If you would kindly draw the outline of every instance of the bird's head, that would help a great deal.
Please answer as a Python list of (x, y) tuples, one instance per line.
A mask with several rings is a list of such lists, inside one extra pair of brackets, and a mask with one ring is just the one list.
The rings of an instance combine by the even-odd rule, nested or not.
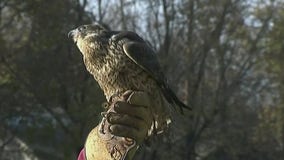
[(108, 39), (112, 36), (112, 32), (106, 27), (102, 26), (104, 25), (96, 24), (90, 24), (88, 25), (84, 25), (80, 26), (73, 30), (72, 30), (68, 33), (68, 37), (73, 39), (73, 40), (76, 44), (82, 53), (84, 54), (85, 50), (90, 48), (93, 49), (97, 50), (102, 47), (103, 43), (107, 43)]
[(68, 37), (73, 39), (75, 43), (82, 40), (87, 40), (89, 38), (94, 38), (94, 39), (98, 38), (102, 38), (109, 35), (106, 34), (109, 32), (109, 29), (99, 24), (90, 24), (88, 25), (82, 25), (78, 27), (73, 30), (72, 30), (68, 33)]

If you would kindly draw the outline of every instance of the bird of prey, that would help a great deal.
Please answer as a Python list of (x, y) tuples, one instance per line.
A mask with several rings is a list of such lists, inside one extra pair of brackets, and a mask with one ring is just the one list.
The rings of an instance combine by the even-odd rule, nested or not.
[(129, 90), (147, 92), (153, 100), (153, 106), (151, 109), (153, 121), (152, 126), (156, 133), (162, 132), (168, 124), (170, 119), (170, 106), (179, 106), (182, 113), (182, 108), (190, 108), (181, 102), (170, 88), (166, 81), (165, 77), (161, 70), (155, 53), (151, 46), (139, 36), (135, 33), (130, 31), (112, 31), (105, 27), (99, 24), (90, 24), (88, 25), (83, 25), (69, 32), (68, 36), (72, 38), (83, 55), (83, 59), (87, 70), (91, 73), (103, 91), (108, 101), (109, 101), (113, 95), (119, 95)]

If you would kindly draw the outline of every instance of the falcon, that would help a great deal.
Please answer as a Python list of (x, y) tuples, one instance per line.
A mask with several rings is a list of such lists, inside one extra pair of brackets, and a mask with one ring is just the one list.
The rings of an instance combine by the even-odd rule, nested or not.
[(108, 102), (110, 102), (112, 97), (115, 95), (121, 95), (125, 92), (130, 90), (135, 91), (142, 91), (147, 93), (153, 100), (151, 109), (153, 122), (152, 127), (155, 133), (160, 133), (167, 127), (170, 121), (171, 106), (178, 106), (183, 113), (183, 108), (191, 109), (179, 100), (175, 94), (170, 88), (162, 71), (157, 59), (156, 53), (150, 45), (134, 32), (128, 31), (113, 31), (99, 24), (90, 24), (88, 25), (83, 25), (69, 32), (67, 36), (71, 37), (79, 49), (83, 56), (84, 63), (87, 69), (93, 76), (103, 91)]

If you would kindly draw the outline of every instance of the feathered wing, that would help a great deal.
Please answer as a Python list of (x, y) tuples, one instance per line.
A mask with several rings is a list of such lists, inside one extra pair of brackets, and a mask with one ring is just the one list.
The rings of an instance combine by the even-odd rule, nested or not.
[[(190, 107), (189, 107), (179, 100), (175, 94), (170, 88), (166, 82), (166, 78), (162, 72), (158, 62), (157, 57), (153, 49), (141, 38), (136, 34), (134, 35), (131, 34), (130, 39), (129, 37), (125, 37), (129, 39), (123, 46), (124, 51), (127, 56), (139, 66), (144, 70), (150, 74), (156, 81), (159, 86), (160, 86), (161, 90), (167, 101), (171, 104), (175, 104), (179, 106), (182, 113), (183, 113), (183, 108), (190, 109)], [(140, 38), (136, 41), (135, 35)]]
[(127, 42), (123, 45), (124, 53), (133, 61), (140, 67), (151, 75), (158, 83), (160, 86), (160, 83), (164, 82), (165, 80), (164, 74), (162, 72), (160, 67), (156, 56), (153, 50), (146, 44), (138, 42), (128, 41), (130, 42)]

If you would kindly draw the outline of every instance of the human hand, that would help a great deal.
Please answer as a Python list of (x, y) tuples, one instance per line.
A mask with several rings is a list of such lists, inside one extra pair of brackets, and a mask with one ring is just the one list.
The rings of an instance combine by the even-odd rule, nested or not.
[(115, 112), (109, 112), (107, 116), (107, 120), (110, 124), (110, 132), (114, 135), (118, 136), (131, 138), (135, 140), (138, 145), (144, 140), (147, 135), (149, 129), (150, 129), (153, 118), (150, 109), (151, 102), (149, 96), (144, 92), (138, 92), (134, 91), (136, 92), (127, 92), (122, 96), (128, 97), (126, 102), (124, 101), (119, 101), (115, 102), (114, 108), (113, 108)]
[(147, 135), (147, 133), (151, 126), (152, 120), (152, 116), (150, 108), (151, 107), (151, 103), (150, 99), (146, 93), (140, 92), (126, 91), (122, 96), (118, 96), (112, 100), (107, 112), (103, 112), (103, 119), (101, 123), (90, 132), (86, 141), (85, 146), (85, 154), (88, 160), (109, 160), (113, 159), (118, 160), (125, 159), (130, 160), (134, 155), (138, 147), (143, 141)]

